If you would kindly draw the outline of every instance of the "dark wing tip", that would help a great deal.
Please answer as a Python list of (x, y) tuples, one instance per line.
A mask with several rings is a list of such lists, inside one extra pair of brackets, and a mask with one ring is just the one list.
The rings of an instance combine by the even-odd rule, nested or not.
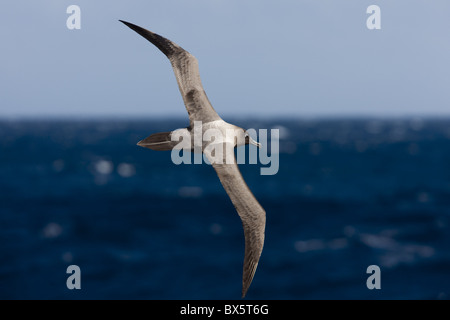
[(136, 29), (139, 29), (146, 30), (142, 28), (129, 22), (122, 20), (118, 19), (120, 20), (117, 20), (121, 22), (130, 28), (136, 31), (138, 30)]
[(122, 20), (118, 20), (130, 28), (138, 33), (144, 37), (148, 36), (148, 33), (152, 33), (151, 32), (143, 28), (129, 22)]
[(175, 53), (181, 50), (185, 51), (174, 43), (167, 39), (159, 35), (148, 30), (126, 21), (118, 20), (123, 23), (130, 28), (155, 45), (159, 49), (169, 58)]
[(244, 298), (245, 297), (255, 275), (258, 264), (258, 261), (254, 262), (252, 262), (249, 264), (251, 265), (246, 267), (250, 269), (244, 269), (243, 280), (242, 293), (242, 297), (240, 298)]
[(117, 20), (121, 22), (130, 28), (134, 30), (135, 30), (135, 26), (136, 28), (137, 26), (133, 24), (123, 20), (118, 19), (120, 20)]

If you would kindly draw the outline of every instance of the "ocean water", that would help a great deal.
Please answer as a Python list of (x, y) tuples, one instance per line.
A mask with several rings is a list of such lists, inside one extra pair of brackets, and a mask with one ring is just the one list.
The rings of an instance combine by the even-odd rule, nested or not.
[[(185, 120), (10, 120), (0, 120), (0, 299), (239, 299), (241, 291), (244, 238), (240, 220), (211, 166), (207, 165), (176, 165), (171, 162), (170, 152), (157, 152), (136, 146), (136, 142), (152, 133), (186, 126)], [(257, 272), (247, 295), (248, 299), (449, 299), (450, 293), (450, 119), (402, 119), (266, 120), (246, 121), (237, 119), (229, 121), (246, 128), (280, 129), (279, 173), (271, 176), (260, 175), (261, 165), (242, 164), (240, 168), (247, 183), (267, 212), (266, 241)], [(75, 264), (81, 268), (81, 290), (68, 290), (66, 268)], [(381, 289), (368, 290), (366, 283), (369, 265), (378, 265), (381, 271)]]

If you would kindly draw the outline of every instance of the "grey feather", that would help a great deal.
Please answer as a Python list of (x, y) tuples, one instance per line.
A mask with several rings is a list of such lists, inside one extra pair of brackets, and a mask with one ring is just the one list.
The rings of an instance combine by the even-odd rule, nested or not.
[(200, 121), (207, 122), (221, 119), (212, 106), (205, 92), (201, 81), (197, 59), (190, 53), (171, 41), (157, 34), (128, 22), (119, 20), (126, 25), (148, 40), (164, 53), (171, 62), (180, 91), (190, 119), (191, 127), (194, 121)]
[[(243, 178), (236, 162), (232, 163), (226, 163), (226, 159), (234, 158), (234, 153), (233, 148), (224, 148), (224, 156), (223, 163), (219, 164), (210, 160), (224, 188), (237, 211), (242, 221), (245, 239), (245, 247), (243, 271), (243, 277), (242, 296), (244, 298), (253, 279), (262, 251), (264, 243), (265, 233), (266, 215), (265, 211), (256, 199)], [(233, 153), (226, 156), (226, 150), (231, 150)]]

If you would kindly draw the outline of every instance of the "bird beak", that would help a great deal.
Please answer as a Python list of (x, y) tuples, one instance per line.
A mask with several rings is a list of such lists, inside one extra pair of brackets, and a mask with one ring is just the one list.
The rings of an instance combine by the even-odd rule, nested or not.
[(250, 137), (249, 136), (249, 140), (250, 144), (257, 146), (259, 148), (261, 148), (262, 147), (261, 143), (259, 143), (254, 140)]

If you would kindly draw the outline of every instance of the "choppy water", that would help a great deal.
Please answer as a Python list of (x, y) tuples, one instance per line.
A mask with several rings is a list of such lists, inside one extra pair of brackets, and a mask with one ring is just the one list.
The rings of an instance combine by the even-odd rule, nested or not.
[[(240, 220), (210, 165), (174, 165), (170, 160), (170, 152), (158, 152), (137, 147), (136, 142), (154, 132), (166, 131), (186, 125), (185, 121), (61, 121), (0, 121), (0, 299), (236, 299), (240, 298), (244, 241)], [(274, 176), (259, 175), (260, 165), (239, 165), (248, 184), (267, 212), (266, 243), (254, 281), (248, 293), (249, 299), (447, 299), (450, 295), (450, 120), (399, 119), (395, 120), (324, 120), (230, 121), (247, 128), (280, 128), (280, 171)], [(66, 268), (73, 263), (81, 267), (82, 290), (66, 289)], [(381, 267), (381, 290), (368, 290), (366, 268), (373, 263)]]

